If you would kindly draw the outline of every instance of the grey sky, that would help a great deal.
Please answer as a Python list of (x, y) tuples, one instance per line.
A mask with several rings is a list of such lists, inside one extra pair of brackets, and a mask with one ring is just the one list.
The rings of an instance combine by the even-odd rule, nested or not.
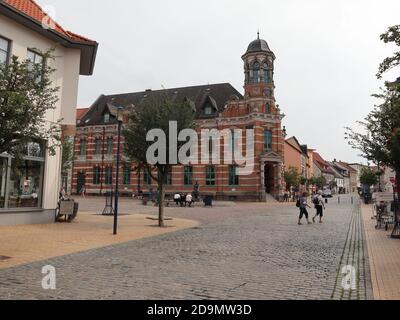
[[(300, 141), (316, 149), (328, 160), (359, 161), (358, 152), (351, 149), (344, 140), (344, 126), (351, 125), (365, 116), (376, 101), (370, 97), (383, 83), (375, 78), (379, 63), (394, 51), (395, 47), (381, 43), (379, 37), (390, 25), (400, 24), (400, 0), (279, 0), (274, 1), (260, 0), (234, 1), (230, 0), (83, 0), (38, 0), (39, 5), (55, 7), (57, 21), (67, 29), (100, 42), (94, 77), (81, 77), (79, 96), (79, 107), (87, 107), (101, 94), (120, 93), (156, 89), (212, 83), (229, 82), (241, 93), (244, 79), (241, 57), (250, 42), (256, 38), (257, 28), (277, 57), (275, 68), (276, 97), (281, 108), (287, 116), (284, 121), (289, 135), (295, 135)], [(400, 76), (400, 69), (386, 75), (385, 79), (392, 80)]]

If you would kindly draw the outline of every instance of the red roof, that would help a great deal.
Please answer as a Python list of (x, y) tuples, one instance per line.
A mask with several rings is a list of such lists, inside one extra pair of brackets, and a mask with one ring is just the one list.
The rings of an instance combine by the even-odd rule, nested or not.
[(88, 108), (80, 108), (82, 109), (77, 109), (76, 112), (76, 120), (80, 120), (87, 112), (90, 109)]
[(328, 164), (321, 156), (318, 152), (313, 152), (313, 160), (323, 172), (331, 174), (334, 174), (334, 172), (330, 167)]
[(54, 31), (74, 41), (95, 43), (95, 41), (89, 39), (71, 32), (64, 29), (57, 23), (50, 18), (48, 16), (43, 10), (35, 1), (31, 0), (4, 0), (4, 4), (5, 3), (17, 10), (23, 14), (38, 22), (38, 23), (42, 23), (43, 21), (50, 22), (54, 27), (53, 31)]

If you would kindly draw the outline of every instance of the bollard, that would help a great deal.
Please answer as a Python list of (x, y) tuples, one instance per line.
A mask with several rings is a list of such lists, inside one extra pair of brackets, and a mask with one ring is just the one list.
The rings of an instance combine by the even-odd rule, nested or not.
[(338, 204), (340, 204), (340, 195), (338, 198)]
[(354, 203), (354, 199), (355, 198), (351, 197), (351, 202), (352, 206)]
[(325, 204), (328, 204), (328, 199), (326, 197), (325, 202)]

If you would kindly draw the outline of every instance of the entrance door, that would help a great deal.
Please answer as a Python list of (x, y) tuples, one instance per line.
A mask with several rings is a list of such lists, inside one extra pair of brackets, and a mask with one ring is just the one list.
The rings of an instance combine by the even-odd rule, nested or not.
[(86, 176), (84, 172), (80, 172), (78, 173), (77, 184), (77, 194), (79, 194), (81, 193), (82, 187), (86, 185)]
[(272, 194), (274, 190), (274, 168), (272, 164), (269, 163), (265, 165), (265, 172), (264, 170), (265, 178), (265, 189), (267, 194)]

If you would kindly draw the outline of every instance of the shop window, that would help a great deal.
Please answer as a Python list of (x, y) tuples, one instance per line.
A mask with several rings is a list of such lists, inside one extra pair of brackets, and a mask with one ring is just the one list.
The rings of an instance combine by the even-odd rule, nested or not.
[(41, 206), (42, 191), (44, 162), (42, 161), (24, 160), (21, 165), (11, 166), (10, 175), (10, 179), (8, 185), (8, 208), (36, 208)]

